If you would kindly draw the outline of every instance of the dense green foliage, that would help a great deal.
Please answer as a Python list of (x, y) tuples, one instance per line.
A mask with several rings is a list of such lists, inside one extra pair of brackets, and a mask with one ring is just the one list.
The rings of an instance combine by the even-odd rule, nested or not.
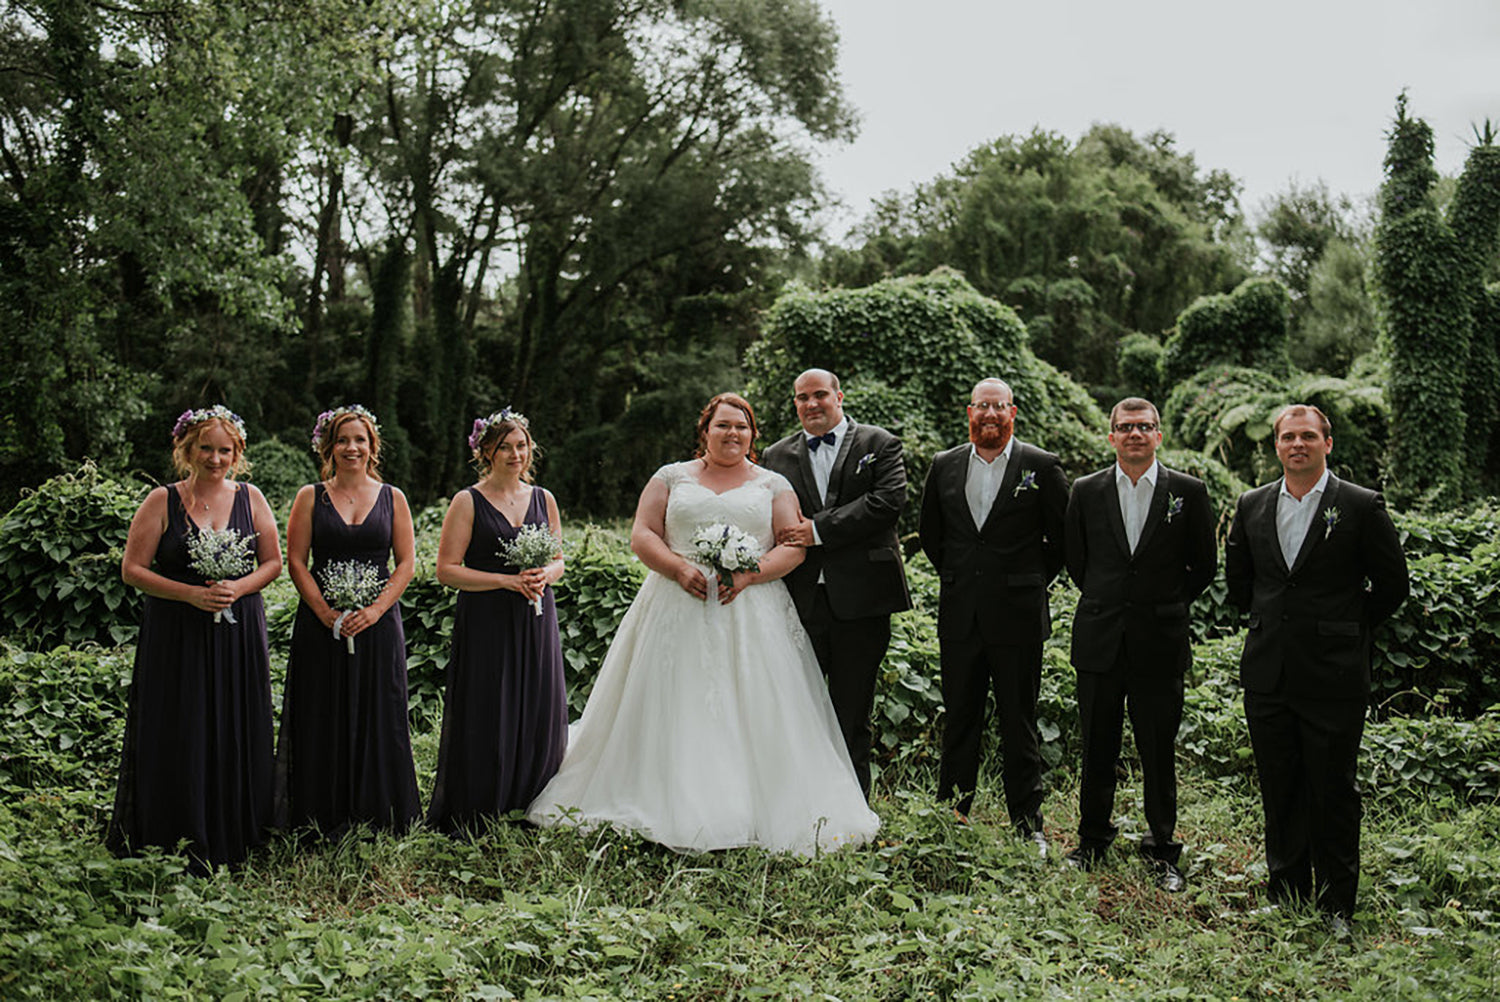
[(1386, 179), (1381, 191), (1381, 217), (1376, 230), (1374, 267), (1383, 335), (1391, 360), (1392, 429), (1387, 481), (1395, 499), (1450, 507), (1474, 490), (1486, 464), (1500, 400), (1500, 365), (1488, 330), (1475, 335), (1475, 314), (1484, 322), (1487, 297), (1482, 283), (1495, 257), (1500, 233), (1500, 152), (1487, 141), (1471, 155), (1446, 219), (1435, 206), (1432, 191), (1437, 178), (1431, 129), (1423, 120), (1409, 116), (1404, 92), (1399, 99), (1386, 159)]
[(90, 462), (74, 473), (56, 476), (20, 500), (0, 522), (0, 635), (24, 636), (37, 645), (91, 641), (107, 644), (118, 643), (135, 636), (139, 617), (140, 595), (121, 581), (120, 564), (131, 518), (144, 495), (102, 475)]
[(854, 233), (855, 249), (829, 255), (822, 277), (835, 284), (864, 286), (889, 276), (925, 274), (940, 266), (955, 267), (982, 293), (1013, 307), (1027, 324), (1035, 353), (1106, 397), (1116, 393), (1116, 339), (1134, 330), (1153, 334), (1171, 326), (1177, 313), (1201, 294), (1227, 291), (1246, 276), (1235, 239), (1241, 228), (1236, 184), (1225, 171), (1204, 171), (1162, 131), (1139, 137), (1115, 125), (1095, 125), (1075, 142), (1041, 128), (1026, 136), (1003, 136), (970, 152), (953, 170), (903, 196), (888, 196)]
[[(89, 455), (113, 472), (139, 466), (165, 479), (164, 431), (183, 408), (221, 401), (246, 417), (252, 438), (302, 441), (313, 416), (331, 403), (360, 400), (378, 411), (391, 452), (391, 475), (419, 505), (447, 494), (464, 478), (468, 421), (508, 403), (531, 415), (576, 506), (618, 510), (616, 480), (591, 493), (600, 448), (658, 414), (652, 393), (677, 382), (683, 357), (703, 384), (737, 382), (734, 363), (790, 259), (808, 242), (817, 205), (810, 142), (849, 138), (854, 119), (837, 83), (833, 24), (812, 0), (464, 3), (438, 0), (264, 4), (254, 0), (187, 0), (165, 4), (38, 0), (0, 13), (0, 113), (6, 153), (0, 188), (0, 443), (0, 501)], [(659, 457), (635, 455), (619, 478), (639, 484)], [(628, 418), (639, 395), (648, 409)]]
[(285, 521), (297, 492), (301, 487), (320, 479), (316, 460), (310, 450), (273, 437), (262, 441), (253, 441), (247, 445), (246, 456), (252, 466), (246, 479), (258, 487), (267, 499), (281, 522)]
[(1161, 366), (1163, 385), (1175, 386), (1210, 365), (1232, 365), (1260, 370), (1272, 376), (1285, 376), (1291, 367), (1287, 351), (1290, 302), (1285, 287), (1273, 279), (1256, 278), (1245, 281), (1231, 293), (1201, 297), (1178, 316), (1176, 329), (1165, 343)]

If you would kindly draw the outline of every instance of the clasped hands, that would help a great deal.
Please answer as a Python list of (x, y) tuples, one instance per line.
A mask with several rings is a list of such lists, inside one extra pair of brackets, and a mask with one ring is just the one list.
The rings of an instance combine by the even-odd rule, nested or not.
[(540, 599), (546, 587), (551, 581), (547, 567), (525, 569), (516, 575), (509, 576), (511, 583), (506, 585), (521, 594), (529, 601), (535, 602)]
[(720, 604), (725, 605), (729, 604), (742, 592), (754, 582), (754, 574), (748, 571), (732, 571), (732, 586), (726, 586), (719, 581), (716, 573), (711, 570), (706, 572), (697, 565), (683, 562), (674, 575), (675, 580), (684, 591), (701, 601), (706, 601), (711, 581), (717, 588), (717, 597)]
[(193, 593), (189, 601), (194, 607), (206, 612), (219, 613), (229, 608), (240, 597), (239, 580), (226, 580), (222, 581), (209, 581)]

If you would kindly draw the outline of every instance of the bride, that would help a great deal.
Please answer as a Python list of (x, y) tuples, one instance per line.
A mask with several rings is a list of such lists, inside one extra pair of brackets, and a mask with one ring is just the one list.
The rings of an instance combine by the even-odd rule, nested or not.
[[(802, 561), (802, 549), (773, 545), (775, 530), (798, 520), (797, 498), (785, 478), (752, 463), (756, 428), (752, 407), (736, 394), (723, 393), (710, 400), (698, 419), (699, 458), (659, 469), (642, 492), (632, 529), (631, 548), (651, 571), (618, 629), (581, 718), (572, 728), (562, 767), (528, 809), (535, 824), (614, 824), (676, 850), (698, 851), (750, 846), (805, 855), (867, 840), (880, 824), (865, 804), (815, 658), (781, 578)], [(690, 540), (697, 529), (716, 522), (735, 526), (757, 539), (763, 551), (757, 572), (734, 571), (732, 587), (719, 584), (712, 570), (696, 562)]]

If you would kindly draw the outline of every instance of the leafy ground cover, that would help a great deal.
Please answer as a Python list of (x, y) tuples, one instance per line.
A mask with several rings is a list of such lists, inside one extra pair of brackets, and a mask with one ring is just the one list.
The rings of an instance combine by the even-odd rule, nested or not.
[[(172, 855), (116, 861), (103, 850), (101, 834), (110, 810), (132, 651), (127, 647), (55, 647), (0, 640), (0, 998), (233, 998), (1070, 999), (1497, 998), (1500, 987), (1500, 711), (1464, 716), (1386, 714), (1367, 726), (1361, 776), (1367, 790), (1361, 908), (1352, 940), (1332, 939), (1314, 914), (1264, 913), (1260, 807), (1233, 673), (1241, 637), (1233, 633), (1197, 645), (1180, 742), (1183, 835), (1190, 889), (1180, 897), (1160, 894), (1128, 849), (1141, 836), (1141, 789), (1133, 772), (1120, 786), (1121, 848), (1101, 870), (1077, 875), (1060, 863), (1076, 828), (1077, 717), (1066, 653), (1073, 593), (1058, 588), (1039, 711), (1052, 788), (1046, 807), (1053, 858), (1043, 862), (1006, 830), (998, 775), (984, 774), (972, 826), (959, 828), (932, 798), (941, 711), (932, 607), (936, 586), (919, 557), (910, 567), (918, 611), (898, 618), (874, 717), (882, 767), (873, 802), (884, 823), (876, 843), (808, 861), (747, 850), (684, 857), (625, 834), (535, 830), (505, 823), (466, 843), (421, 830), (399, 837), (353, 837), (332, 846), (280, 835), (241, 870), (192, 879)], [(570, 572), (559, 592), (576, 710), (639, 577), (617, 530), (586, 526), (571, 536)], [(419, 784), (430, 791), (437, 747), (443, 653), (451, 597), (421, 578), (407, 615)], [(276, 691), (296, 598), (285, 578), (266, 591)], [(419, 545), (431, 549), (439, 518), (419, 516)]]
[[(116, 861), (99, 841), (110, 803), (119, 721), (60, 725), (66, 748), (18, 725), (58, 711), (38, 703), (29, 714), (6, 714), (6, 758), (24, 744), (34, 753), (6, 776), (0, 810), (0, 998), (442, 998), (865, 999), (952, 998), (1491, 998), (1500, 992), (1500, 808), (1493, 799), (1464, 799), (1388, 768), (1368, 791), (1361, 912), (1352, 941), (1333, 939), (1311, 913), (1258, 914), (1264, 877), (1257, 792), (1247, 773), (1190, 757), (1183, 776), (1182, 824), (1190, 889), (1178, 897), (1157, 892), (1128, 848), (1140, 833), (1140, 787), (1133, 776), (1121, 786), (1122, 847), (1104, 868), (1083, 876), (1061, 866), (1076, 820), (1076, 785), (1066, 766), (1053, 771), (1047, 808), (1053, 858), (1042, 862), (1005, 827), (997, 776), (987, 774), (971, 827), (959, 827), (930, 797), (934, 778), (928, 761), (912, 757), (882, 774), (873, 803), (884, 823), (876, 843), (810, 860), (780, 858), (749, 850), (685, 857), (615, 832), (538, 831), (506, 823), (467, 843), (424, 831), (315, 846), (281, 835), (239, 871), (192, 879), (172, 855)], [(46, 679), (89, 666), (105, 679), (120, 672), (122, 653), (62, 651), (39, 655), (7, 649), (12, 706), (17, 675)], [(431, 728), (415, 737), (421, 784), (430, 789), (438, 735)], [(75, 713), (92, 716), (115, 699), (102, 687), (80, 692)]]

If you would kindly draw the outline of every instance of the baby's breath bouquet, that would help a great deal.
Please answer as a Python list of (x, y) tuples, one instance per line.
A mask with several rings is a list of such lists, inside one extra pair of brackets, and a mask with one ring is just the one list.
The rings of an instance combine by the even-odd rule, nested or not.
[[(250, 573), (257, 565), (254, 549), (255, 533), (245, 534), (235, 529), (200, 529), (190, 533), (186, 540), (191, 568), (209, 581), (233, 580)], [(214, 622), (218, 623), (225, 619), (232, 623), (236, 622), (230, 607), (214, 613)]]
[(760, 544), (755, 538), (736, 527), (721, 523), (714, 523), (699, 528), (689, 541), (697, 555), (713, 567), (720, 583), (726, 587), (733, 587), (732, 573), (737, 570), (746, 571), (758, 571), (762, 552)]
[[(561, 547), (560, 541), (547, 525), (532, 523), (521, 526), (512, 542), (502, 542), (499, 555), (510, 564), (522, 570), (544, 567), (555, 559)], [(535, 615), (541, 616), (541, 598), (539, 596), (531, 602)]]
[[(334, 639), (339, 638), (342, 622), (352, 613), (369, 605), (377, 599), (385, 583), (378, 568), (371, 564), (355, 560), (333, 561), (320, 567), (318, 577), (322, 593), (329, 606), (340, 612), (331, 628)], [(348, 653), (354, 654), (354, 637), (345, 637)]]

